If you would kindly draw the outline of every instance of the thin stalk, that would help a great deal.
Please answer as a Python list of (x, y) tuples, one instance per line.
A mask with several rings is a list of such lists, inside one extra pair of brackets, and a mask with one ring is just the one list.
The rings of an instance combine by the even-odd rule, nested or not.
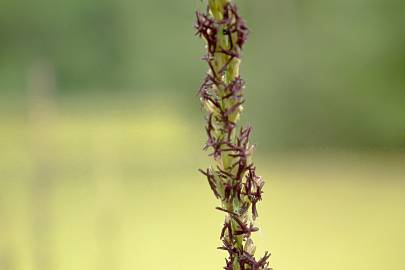
[(238, 128), (238, 122), (243, 108), (245, 83), (239, 76), (240, 56), (249, 31), (244, 21), (240, 16), (236, 4), (230, 0), (208, 0), (206, 13), (196, 12), (197, 20), (196, 27), (198, 35), (206, 40), (207, 46), (207, 53), (203, 59), (208, 63), (209, 69), (205, 79), (199, 91), (201, 101), (207, 113), (207, 120), (206, 129), (208, 140), (204, 148), (206, 150), (210, 149), (215, 165), (205, 170), (200, 170), (207, 178), (214, 195), (221, 201), (221, 206), (216, 208), (226, 213), (225, 221), (221, 234), (222, 246), (218, 248), (227, 251), (229, 256), (226, 260), (225, 270), (268, 270), (268, 260), (270, 255), (267, 251), (264, 256), (258, 260), (254, 256), (256, 248), (250, 236), (259, 229), (253, 225), (257, 215), (256, 205), (261, 199), (264, 182), (261, 177), (256, 175), (255, 168), (252, 158), (254, 147), (249, 141), (252, 127)]

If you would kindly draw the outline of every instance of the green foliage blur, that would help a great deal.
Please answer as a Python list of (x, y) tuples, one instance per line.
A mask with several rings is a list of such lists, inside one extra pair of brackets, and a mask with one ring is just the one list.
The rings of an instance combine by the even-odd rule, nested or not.
[[(244, 56), (242, 74), (247, 82), (246, 119), (256, 127), (256, 140), (266, 149), (326, 148), (405, 149), (405, 34), (404, 2), (396, 0), (334, 0), (330, 1), (262, 0), (258, 1), (239, 1), (241, 11), (251, 28), (251, 34)], [(202, 41), (193, 36), (194, 10), (203, 5), (197, 0), (161, 1), (95, 0), (27, 1), (2, 0), (0, 4), (0, 79), (0, 93), (7, 100), (24, 100), (27, 95), (27, 73), (38, 60), (47, 62), (53, 67), (56, 84), (55, 91), (56, 98), (74, 97), (79, 100), (84, 96), (89, 97), (139, 100), (152, 94), (157, 99), (172, 99), (189, 115), (198, 115), (196, 93), (207, 67), (200, 59), (204, 51)]]

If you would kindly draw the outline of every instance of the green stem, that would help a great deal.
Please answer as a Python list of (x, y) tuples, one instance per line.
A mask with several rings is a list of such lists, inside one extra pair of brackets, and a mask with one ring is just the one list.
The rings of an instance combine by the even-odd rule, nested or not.
[[(250, 128), (242, 128), (238, 131), (236, 126), (243, 108), (243, 80), (239, 77), (240, 55), (244, 43), (248, 34), (248, 29), (232, 0), (208, 0), (208, 13), (197, 12), (197, 22), (196, 27), (200, 36), (205, 38), (207, 42), (207, 60), (210, 68), (209, 73), (199, 91), (201, 100), (208, 113), (206, 130), (208, 137), (206, 147), (214, 150), (213, 154), (217, 166), (206, 171), (200, 170), (207, 178), (216, 197), (221, 199), (222, 208), (227, 214), (221, 236), (223, 243), (222, 249), (227, 250), (229, 254), (225, 269), (240, 270), (269, 270), (267, 259), (271, 256), (267, 252), (264, 257), (258, 260), (254, 257), (255, 247), (251, 238), (251, 233), (258, 230), (253, 224), (253, 220), (257, 217), (256, 204), (261, 198), (263, 183), (260, 177), (256, 175), (254, 166), (251, 160), (252, 148), (249, 142)], [(251, 208), (252, 215), (248, 214)]]
[[(231, 37), (223, 32), (227, 31), (221, 26), (218, 32), (218, 39), (216, 51), (214, 55), (213, 65), (217, 75), (219, 72), (225, 65), (228, 65), (222, 77), (216, 79), (220, 80), (227, 84), (228, 84), (234, 80), (239, 76), (239, 69), (240, 61), (237, 59), (232, 59), (230, 63), (229, 62), (231, 57), (221, 52), (222, 49), (231, 49), (230, 44), (236, 43), (228, 38)], [(216, 20), (222, 20), (225, 6), (231, 1), (229, 0), (209, 0), (209, 9)], [(222, 152), (221, 158), (222, 164), (222, 169), (232, 175), (231, 163), (233, 159), (227, 152)], [(223, 202), (223, 206), (230, 212), (239, 213), (240, 201), (234, 198), (231, 202)], [(236, 248), (239, 250), (243, 250), (243, 236), (236, 236)], [(228, 109), (234, 106), (234, 102), (222, 100), (221, 104), (224, 110)], [(233, 265), (233, 270), (240, 270), (239, 258), (235, 258)], [(238, 223), (233, 219), (231, 219), (231, 225), (232, 231), (238, 230)], [(239, 111), (229, 116), (232, 117), (232, 122), (236, 122), (239, 117)], [(224, 89), (223, 91), (217, 91), (221, 94), (220, 98), (225, 95)], [(223, 130), (219, 135), (221, 137), (226, 136), (226, 134)], [(235, 140), (234, 131), (230, 138), (234, 142)]]

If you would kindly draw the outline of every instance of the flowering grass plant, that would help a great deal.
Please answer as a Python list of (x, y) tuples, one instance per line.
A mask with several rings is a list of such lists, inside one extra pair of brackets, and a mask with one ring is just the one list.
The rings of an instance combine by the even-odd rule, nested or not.
[(259, 229), (253, 224), (258, 215), (257, 204), (262, 198), (264, 182), (260, 176), (256, 175), (256, 168), (252, 160), (254, 146), (249, 140), (252, 131), (251, 127), (238, 127), (237, 123), (243, 109), (245, 84), (239, 74), (241, 52), (249, 34), (248, 28), (239, 13), (235, 2), (230, 0), (207, 0), (207, 8), (205, 12), (196, 12), (197, 19), (196, 24), (197, 34), (205, 40), (207, 51), (203, 59), (207, 62), (209, 69), (202, 85), (198, 92), (203, 106), (206, 111), (206, 131), (208, 139), (203, 150), (209, 150), (215, 164), (206, 170), (200, 170), (207, 178), (210, 186), (216, 198), (220, 200), (221, 204), (217, 209), (225, 213), (226, 217), (220, 236), (222, 244), (219, 248), (226, 251), (229, 255), (226, 261), (225, 270), (269, 270), (269, 261), (270, 253), (266, 252), (263, 257), (256, 259), (255, 254), (255, 248), (251, 235)]

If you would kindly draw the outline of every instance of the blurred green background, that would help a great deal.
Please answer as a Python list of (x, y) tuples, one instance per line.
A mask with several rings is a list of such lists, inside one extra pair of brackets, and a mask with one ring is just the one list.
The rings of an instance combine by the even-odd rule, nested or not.
[[(194, 11), (204, 5), (198, 0), (154, 1), (104, 0), (43, 0), (35, 1), (1, 0), (0, 8), (0, 270), (143, 269), (222, 269), (225, 255), (217, 250), (223, 215), (213, 210), (217, 205), (204, 178), (196, 171), (211, 164), (201, 149), (205, 140), (203, 116), (196, 93), (207, 69), (200, 59), (204, 52), (204, 43), (193, 35)], [(253, 1), (239, 0), (238, 4), (251, 29), (251, 34), (244, 53), (242, 73), (247, 83), (244, 122), (253, 124), (258, 171), (267, 181), (264, 198), (259, 207), (259, 231), (255, 239), (261, 254), (266, 248), (272, 252), (271, 264), (275, 269), (328, 270), (342, 269), (371, 270), (383, 269), (402, 270), (405, 266), (405, 59), (405, 2), (396, 0), (259, 0)]]

